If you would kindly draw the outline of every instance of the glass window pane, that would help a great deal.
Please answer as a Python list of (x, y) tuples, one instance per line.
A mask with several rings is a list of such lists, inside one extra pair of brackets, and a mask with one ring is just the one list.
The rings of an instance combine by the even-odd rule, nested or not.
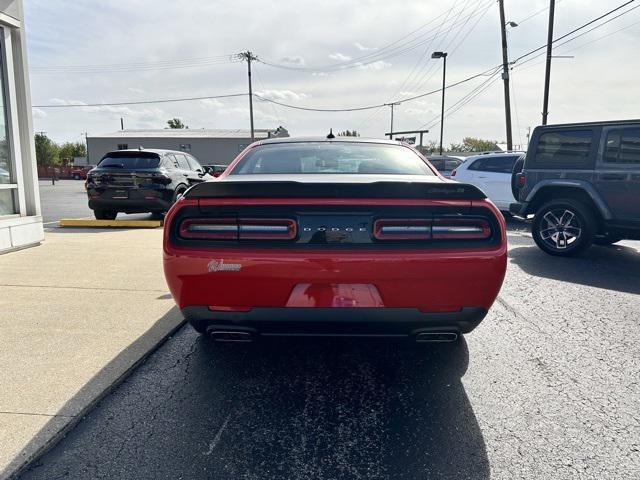
[(590, 130), (568, 130), (562, 131), (544, 133), (540, 136), (536, 150), (535, 157), (535, 163), (542, 165), (547, 165), (556, 167), (563, 166), (574, 166), (588, 163), (591, 148), (591, 144), (593, 132)]
[[(2, 59), (0, 56), (0, 73), (2, 78), (0, 78), (0, 162), (0, 183), (14, 183), (13, 167), (12, 164), (8, 141), (7, 105), (5, 91), (5, 85), (6, 79), (5, 72), (2, 66)], [(2, 50), (2, 46), (0, 43), (0, 55)]]
[(231, 173), (232, 175), (253, 174), (375, 174), (398, 175), (434, 175), (426, 163), (409, 148), (397, 145), (350, 142), (325, 143), (321, 142), (302, 142), (296, 143), (264, 145), (252, 149), (239, 163)]
[(13, 214), (17, 213), (15, 201), (15, 196), (16, 188), (11, 188), (9, 189), (0, 189), (0, 216)]
[(611, 131), (607, 136), (607, 140), (604, 157), (604, 161), (608, 163), (633, 164), (640, 164), (640, 128), (629, 128)]

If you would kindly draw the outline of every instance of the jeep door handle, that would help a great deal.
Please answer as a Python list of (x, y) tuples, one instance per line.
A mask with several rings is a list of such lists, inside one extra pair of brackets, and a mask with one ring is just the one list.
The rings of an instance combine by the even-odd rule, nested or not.
[(625, 174), (602, 174), (601, 179), (604, 180), (624, 180), (626, 176)]

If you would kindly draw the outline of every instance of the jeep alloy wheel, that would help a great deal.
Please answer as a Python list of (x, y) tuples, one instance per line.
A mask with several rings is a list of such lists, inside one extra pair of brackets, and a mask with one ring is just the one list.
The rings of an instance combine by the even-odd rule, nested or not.
[(560, 256), (567, 256), (576, 254), (591, 245), (593, 238), (593, 220), (588, 210), (579, 203), (569, 200), (551, 202), (544, 205), (537, 211), (532, 226), (532, 235), (538, 246), (547, 253)]

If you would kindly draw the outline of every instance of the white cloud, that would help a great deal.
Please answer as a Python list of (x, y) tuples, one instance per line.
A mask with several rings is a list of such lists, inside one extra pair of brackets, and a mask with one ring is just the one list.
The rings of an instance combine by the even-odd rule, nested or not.
[(128, 87), (127, 90), (133, 93), (139, 94), (146, 93), (146, 91), (142, 89), (133, 87)]
[(358, 42), (355, 42), (354, 45), (359, 51), (368, 51), (375, 50), (378, 48), (374, 47), (368, 47)]
[(308, 97), (303, 93), (299, 93), (289, 90), (283, 90), (269, 89), (271, 90), (256, 91), (256, 94), (263, 97), (275, 100), (302, 100)]
[(207, 107), (222, 108), (224, 107), (224, 103), (217, 99), (202, 99), (200, 102), (205, 106)]
[(349, 56), (338, 52), (331, 54), (329, 56), (330, 59), (335, 60), (341, 62), (345, 62), (351, 60), (352, 57)]
[(33, 108), (32, 110), (32, 114), (33, 118), (37, 119), (41, 119), (47, 117), (47, 113), (43, 110), (38, 108)]
[(391, 67), (392, 65), (391, 63), (380, 60), (374, 62), (366, 64), (358, 63), (358, 69), (365, 70), (369, 70), (378, 71)]
[(300, 66), (304, 66), (305, 65), (305, 61), (303, 57), (297, 56), (285, 56), (280, 59), (281, 62)]
[(413, 96), (418, 95), (416, 92), (410, 91), (402, 91), (398, 93), (400, 96), (409, 97)]

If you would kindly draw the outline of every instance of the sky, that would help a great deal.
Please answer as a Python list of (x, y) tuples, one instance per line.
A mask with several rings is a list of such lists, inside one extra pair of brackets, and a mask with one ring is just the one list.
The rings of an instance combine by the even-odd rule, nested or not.
[[(167, 119), (178, 117), (191, 128), (250, 128), (247, 96), (169, 103), (51, 108), (47, 105), (95, 104), (247, 94), (247, 66), (232, 55), (251, 50), (260, 60), (253, 63), (253, 91), (262, 97), (305, 108), (340, 109), (402, 102), (394, 108), (394, 131), (429, 129), (424, 141), (439, 139), (442, 73), (442, 59), (430, 59), (433, 51), (448, 51), (446, 79), (447, 86), (484, 72), (481, 76), (445, 90), (444, 144), (461, 141), (466, 135), (505, 142), (504, 92), (500, 74), (491, 75), (502, 62), (498, 4), (495, 0), (307, 1), (128, 0), (123, 2), (88, 0), (24, 0), (34, 127), (57, 141), (81, 141), (85, 131), (90, 135), (119, 130), (121, 117), (126, 129), (165, 128)], [(552, 59), (549, 123), (638, 117), (640, 58), (640, 7), (598, 28), (598, 24), (639, 5), (637, 1), (576, 34), (585, 34), (554, 50), (554, 55), (574, 57)], [(255, 99), (254, 114), (256, 128), (286, 127), (292, 135), (324, 135), (329, 131), (356, 130), (364, 137), (382, 137), (390, 128), (390, 107), (350, 112), (317, 112), (297, 110)], [(539, 58), (532, 55), (514, 63), (510, 72), (514, 145), (525, 145), (528, 128), (541, 124), (544, 78), (544, 49)], [(506, 19), (519, 25), (507, 28), (510, 61), (546, 43), (549, 0), (505, 0)], [(622, 4), (625, 0), (557, 0), (554, 39)], [(436, 92), (413, 100), (404, 100), (431, 91)]]

